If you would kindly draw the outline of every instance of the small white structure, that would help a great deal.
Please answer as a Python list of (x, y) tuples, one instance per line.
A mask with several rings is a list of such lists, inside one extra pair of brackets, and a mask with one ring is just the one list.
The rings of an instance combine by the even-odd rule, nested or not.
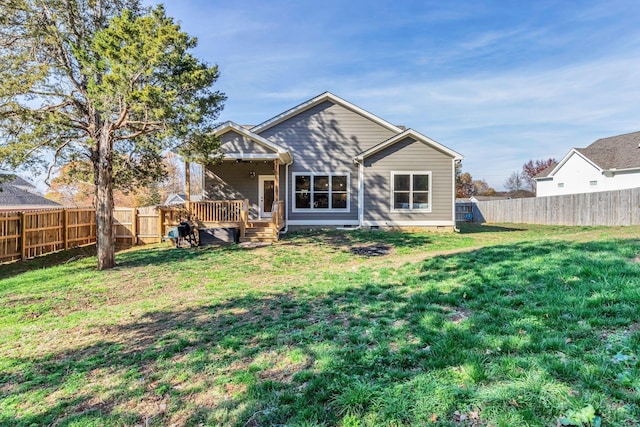
[[(183, 193), (178, 194), (176, 193), (172, 193), (167, 196), (167, 198), (163, 204), (165, 206), (176, 205), (181, 204), (185, 204), (186, 200), (186, 195)], [(193, 202), (198, 202), (204, 200), (201, 194), (198, 195), (192, 194), (189, 200)]]
[(617, 190), (640, 187), (640, 131), (627, 134), (600, 139), (585, 148), (573, 148), (558, 164), (550, 166), (535, 177), (537, 184), (536, 197)]

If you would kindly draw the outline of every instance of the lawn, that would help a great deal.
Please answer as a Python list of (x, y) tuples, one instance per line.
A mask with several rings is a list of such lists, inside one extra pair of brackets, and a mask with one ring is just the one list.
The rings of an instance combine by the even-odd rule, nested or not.
[(640, 228), (514, 226), (464, 226), (461, 233), (451, 234), (362, 231), (290, 234), (276, 245), (258, 248), (235, 247), (180, 249), (154, 244), (117, 253), (118, 268), (99, 273), (89, 250), (61, 253), (27, 262), (0, 266), (0, 425), (113, 426), (129, 425), (294, 426), (557, 426), (640, 426)]

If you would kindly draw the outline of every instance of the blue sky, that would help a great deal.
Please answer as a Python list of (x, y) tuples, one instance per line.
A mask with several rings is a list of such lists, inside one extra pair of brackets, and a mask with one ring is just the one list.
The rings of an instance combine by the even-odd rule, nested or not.
[(220, 65), (221, 77), (216, 87), (227, 94), (228, 100), (219, 121), (231, 120), (245, 125), (259, 123), (327, 90), (393, 123), (410, 127), (465, 155), (462, 168), (500, 190), (508, 176), (530, 159), (561, 158), (573, 147), (585, 147), (598, 138), (640, 130), (640, 7), (636, 1), (467, 1), (289, 0), (168, 0), (164, 2), (168, 15), (174, 17), (186, 32), (200, 40), (194, 53), (206, 62)]
[(635, 1), (358, 1), (251, 1), (169, 0), (164, 3), (168, 14), (180, 22), (184, 31), (198, 38), (197, 57), (220, 66), (221, 76), (217, 87), (229, 97), (220, 119), (254, 125), (327, 90), (391, 122), (410, 127), (465, 155), (462, 169), (500, 189), (509, 174), (530, 159), (562, 158), (572, 146), (584, 147), (598, 138), (640, 130), (640, 8)]

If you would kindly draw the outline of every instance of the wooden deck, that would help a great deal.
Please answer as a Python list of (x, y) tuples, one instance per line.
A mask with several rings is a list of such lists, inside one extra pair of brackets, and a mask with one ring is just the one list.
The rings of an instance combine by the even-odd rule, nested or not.
[(162, 237), (166, 234), (168, 227), (175, 226), (186, 219), (190, 219), (198, 229), (219, 228), (238, 228), (241, 242), (273, 242), (278, 240), (280, 230), (285, 226), (283, 201), (274, 201), (272, 208), (272, 219), (249, 219), (249, 200), (244, 200), (206, 201), (188, 203), (184, 208), (159, 208), (159, 233)]

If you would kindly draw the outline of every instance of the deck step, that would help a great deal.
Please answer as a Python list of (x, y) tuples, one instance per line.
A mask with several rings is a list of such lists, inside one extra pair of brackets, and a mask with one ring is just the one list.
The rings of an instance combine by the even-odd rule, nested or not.
[(277, 235), (272, 227), (268, 224), (259, 224), (259, 226), (257, 222), (254, 222), (252, 227), (247, 227), (245, 230), (245, 237), (241, 237), (240, 240), (242, 242), (272, 242), (277, 241)]

